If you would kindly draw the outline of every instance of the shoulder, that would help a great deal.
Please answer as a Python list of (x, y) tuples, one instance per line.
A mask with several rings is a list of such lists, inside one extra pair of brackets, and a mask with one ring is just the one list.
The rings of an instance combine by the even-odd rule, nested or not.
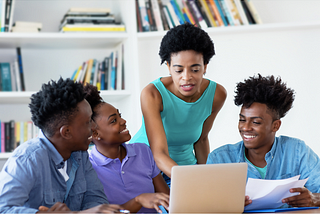
[(217, 148), (210, 153), (208, 159), (209, 159), (214, 163), (234, 162), (235, 162), (241, 152), (242, 145), (242, 141), (239, 142), (235, 144), (227, 144)]
[(293, 152), (297, 152), (295, 151), (302, 152), (307, 150), (311, 150), (309, 146), (302, 140), (297, 138), (280, 135), (281, 136), (277, 137), (276, 138), (278, 142), (278, 147), (280, 146), (284, 152), (285, 151), (291, 150)]
[(225, 88), (221, 85), (217, 83), (216, 86), (216, 88), (214, 96), (214, 104), (216, 105), (218, 104), (222, 106), (225, 101), (227, 96), (227, 92)]
[(27, 159), (34, 158), (41, 159), (47, 157), (48, 157), (48, 151), (44, 145), (42, 145), (42, 143), (39, 138), (34, 138), (22, 144), (18, 147), (16, 148), (11, 157), (13, 157), (23, 159)]

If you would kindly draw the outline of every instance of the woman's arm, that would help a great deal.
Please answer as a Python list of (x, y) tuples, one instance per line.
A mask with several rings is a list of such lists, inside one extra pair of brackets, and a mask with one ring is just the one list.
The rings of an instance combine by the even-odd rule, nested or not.
[(174, 165), (178, 164), (170, 158), (168, 148), (167, 141), (162, 121), (160, 113), (163, 108), (162, 103), (162, 99), (160, 94), (153, 84), (150, 84), (144, 88), (141, 93), (141, 107), (144, 118), (147, 136), (149, 141), (150, 147), (154, 157), (156, 163), (159, 169), (163, 172), (168, 176), (171, 177), (171, 169)]
[(227, 93), (224, 87), (217, 83), (215, 95), (212, 108), (212, 112), (210, 116), (205, 121), (203, 126), (202, 133), (199, 139), (194, 145), (195, 155), (197, 159), (197, 163), (200, 164), (206, 164), (207, 158), (210, 152), (209, 142), (208, 135), (211, 129), (212, 129), (213, 123), (218, 113), (222, 107), (225, 101), (227, 94)]

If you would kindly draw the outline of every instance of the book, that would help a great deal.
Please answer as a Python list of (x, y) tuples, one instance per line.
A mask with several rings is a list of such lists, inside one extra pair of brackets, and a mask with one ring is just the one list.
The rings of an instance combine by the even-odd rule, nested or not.
[(93, 82), (95, 70), (96, 62), (98, 60), (94, 59), (93, 60), (91, 71), (90, 80), (89, 82), (92, 86), (93, 84)]
[(150, 30), (150, 25), (148, 16), (146, 7), (145, 2), (145, 0), (138, 0), (140, 13), (141, 17), (141, 20), (143, 32), (151, 31)]
[(5, 20), (5, 12), (6, 6), (5, 8), (6, 0), (0, 0), (0, 32), (4, 32)]
[(108, 72), (108, 88), (105, 89), (109, 90), (113, 90), (114, 88), (115, 82), (114, 84), (115, 78), (115, 69), (114, 64), (115, 60), (115, 56), (114, 52), (111, 52), (109, 59)]
[(195, 0), (188, 0), (189, 4), (190, 3), (191, 8), (190, 12), (192, 10), (195, 15), (196, 19), (197, 19), (199, 24), (201, 28), (207, 28), (208, 26), (204, 19), (203, 19), (202, 15), (195, 2)]
[(40, 32), (39, 28), (33, 27), (18, 27), (14, 26), (11, 28), (11, 32), (13, 32), (20, 33), (18, 32), (27, 33), (36, 33)]
[(230, 11), (226, 2), (226, 0), (220, 0), (221, 5), (222, 9), (224, 12), (227, 19), (229, 23), (229, 25), (233, 26), (235, 25), (234, 22), (233, 18), (231, 14), (231, 11)]
[(10, 122), (4, 122), (5, 130), (4, 134), (5, 136), (5, 151), (7, 152), (11, 152), (10, 143)]
[(221, 18), (225, 26), (228, 26), (229, 25), (229, 21), (228, 23), (227, 18), (222, 7), (221, 2), (220, 0), (214, 0), (214, 2), (219, 12)]
[(198, 9), (206, 23), (208, 27), (213, 27), (210, 22), (209, 19), (206, 14), (203, 7), (200, 2), (200, 0), (196, 0), (198, 1), (195, 1), (196, 5), (198, 8)]
[(106, 64), (105, 60), (106, 59), (102, 60), (99, 66), (99, 71), (97, 85), (98, 90), (105, 90), (105, 62)]
[(20, 122), (15, 122), (15, 143), (14, 148), (18, 147), (20, 144)]
[(163, 10), (164, 13), (168, 22), (169, 27), (170, 29), (174, 27), (175, 25), (173, 20), (169, 12), (169, 10), (167, 6), (168, 5), (164, 5)]
[(250, 0), (244, 0), (252, 16), (255, 21), (256, 24), (261, 24), (263, 23), (260, 16), (255, 7), (252, 1)]
[(231, 17), (233, 22), (235, 26), (241, 25), (241, 21), (239, 13), (233, 1), (234, 0), (224, 0), (225, 2)]
[(184, 24), (185, 20), (186, 21), (182, 13), (178, 4), (176, 0), (170, 0), (170, 2), (174, 10), (174, 12), (176, 15), (178, 19), (180, 24)]
[(217, 7), (215, 2), (212, 0), (208, 0), (208, 5), (210, 5), (213, 11), (213, 13), (214, 13), (217, 20), (219, 24), (219, 26), (225, 26), (220, 14)]
[(241, 3), (241, 0), (233, 0), (233, 1), (235, 4), (239, 13), (241, 20), (242, 24), (244, 25), (248, 25), (249, 23), (246, 15), (245, 14), (243, 7)]
[(5, 147), (5, 125), (3, 121), (1, 121), (1, 152), (6, 152)]
[(170, 29), (169, 26), (168, 20), (169, 21), (166, 16), (164, 12), (164, 5), (163, 5), (161, 0), (157, 0), (158, 2), (160, 13), (161, 17), (164, 30), (166, 30), (166, 31)]
[(108, 90), (110, 86), (109, 79), (110, 81), (111, 70), (110, 72), (111, 66), (111, 60), (110, 55), (109, 57), (105, 57), (104, 62), (105, 62), (104, 66), (105, 64), (105, 75), (103, 81), (104, 79), (105, 89)]
[(142, 24), (141, 20), (141, 16), (139, 6), (139, 1), (137, 0), (135, 0), (136, 13), (137, 17), (136, 19), (137, 23), (137, 31), (139, 32), (143, 32)]
[(184, 4), (185, 4), (187, 9), (188, 9), (190, 13), (192, 18), (193, 18), (194, 21), (196, 26), (199, 27), (201, 27), (198, 21), (197, 17), (192, 9), (190, 4), (188, 0), (182, 0)]
[(77, 82), (82, 82), (83, 79), (81, 78), (83, 78), (84, 66), (86, 66), (86, 62), (82, 62), (84, 63), (78, 68), (81, 69), (77, 72), (75, 80)]
[(91, 69), (94, 71), (92, 75), (93, 76), (92, 81), (92, 83), (89, 83), (95, 86), (97, 85), (98, 77), (99, 69), (99, 65), (101, 63), (97, 60), (95, 60), (94, 63), (94, 69)]
[(14, 62), (10, 63), (10, 69), (11, 81), (11, 85), (12, 91), (17, 91), (17, 80), (16, 76), (14, 63), (12, 63)]
[(207, 0), (199, 0), (202, 7), (209, 21), (211, 26), (213, 27), (217, 27), (216, 21), (215, 20), (210, 10), (206, 1)]
[(42, 29), (42, 23), (40, 22), (35, 22), (19, 21), (15, 21), (13, 24), (13, 26), (18, 27), (26, 27), (37, 28)]
[(158, 2), (158, 0), (151, 0), (151, 6), (153, 13), (156, 26), (158, 31), (164, 31), (164, 29), (161, 16), (160, 9)]
[(168, 13), (172, 20), (173, 20), (174, 26), (176, 26), (180, 25), (180, 22), (175, 12), (171, 2), (167, 2), (166, 6), (168, 10)]
[(121, 85), (122, 83), (121, 88), (123, 90), (125, 90), (125, 73), (124, 58), (124, 45), (122, 45), (121, 50), (122, 59), (120, 63), (121, 63), (121, 65), (122, 78)]
[(25, 142), (24, 139), (24, 123), (22, 120), (20, 123), (20, 145), (24, 143)]
[(117, 51), (117, 79), (116, 90), (121, 90), (122, 88), (122, 82), (123, 66), (122, 68), (123, 64), (122, 65), (123, 61), (123, 57), (122, 53), (123, 45), (122, 43), (118, 46)]
[(66, 24), (61, 30), (60, 32), (112, 32), (110, 31), (124, 32), (125, 30), (125, 26), (122, 24), (101, 24), (97, 25), (93, 24), (78, 24), (80, 25), (74, 24)]
[(157, 29), (154, 16), (153, 13), (153, 11), (151, 7), (151, 1), (149, 0), (145, 0), (145, 4), (146, 8), (149, 21), (150, 27), (150, 31), (157, 31)]
[(12, 2), (12, 0), (6, 0), (5, 9), (5, 17), (4, 28), (4, 32), (9, 32), (9, 27), (10, 17)]
[(83, 85), (90, 84), (91, 74), (93, 73), (91, 72), (93, 65), (94, 59), (89, 59), (88, 62), (87, 68), (85, 74), (84, 80), (83, 81)]
[(9, 131), (10, 129), (9, 133), (10, 137), (8, 138), (10, 138), (9, 141), (9, 148), (10, 150), (8, 151), (13, 152), (16, 147), (15, 146), (15, 122), (14, 120), (10, 120), (9, 123)]
[(10, 63), (0, 63), (0, 67), (1, 73), (0, 71), (2, 86), (2, 91), (12, 91), (11, 78)]
[(16, 49), (17, 54), (17, 58), (19, 67), (20, 78), (21, 88), (22, 91), (25, 91), (25, 85), (24, 78), (23, 65), (22, 60), (21, 49), (22, 48), (18, 47)]
[(73, 7), (68, 10), (67, 14), (78, 13), (90, 13), (88, 14), (97, 13), (109, 14), (110, 12), (110, 8), (83, 8)]
[(191, 24), (198, 26), (198, 25), (189, 9), (187, 4), (186, 1), (187, 0), (182, 0), (183, 7), (182, 9), (185, 14), (186, 12), (186, 16), (187, 15), (189, 20)]
[(249, 24), (256, 24), (256, 23), (248, 7), (246, 2), (243, 0), (241, 0), (241, 3), (244, 10), (246, 16), (248, 20)]

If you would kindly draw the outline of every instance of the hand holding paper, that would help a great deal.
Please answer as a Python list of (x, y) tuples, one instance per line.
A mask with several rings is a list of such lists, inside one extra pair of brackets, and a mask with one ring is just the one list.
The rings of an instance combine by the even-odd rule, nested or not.
[(273, 208), (277, 208), (283, 205), (282, 199), (299, 194), (300, 193), (291, 193), (289, 190), (292, 188), (296, 188), (303, 187), (307, 181), (307, 179), (299, 180), (300, 174), (291, 178), (279, 180), (273, 180), (255, 179), (249, 178), (246, 187), (246, 195), (248, 195), (252, 201), (252, 203), (245, 207), (245, 210), (260, 209)]

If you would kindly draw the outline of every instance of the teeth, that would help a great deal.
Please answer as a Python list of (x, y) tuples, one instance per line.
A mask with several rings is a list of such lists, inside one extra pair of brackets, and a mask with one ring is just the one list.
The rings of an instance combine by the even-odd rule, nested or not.
[(188, 88), (193, 86), (191, 85), (184, 85), (182, 87)]
[(88, 140), (92, 140), (92, 136), (90, 136), (89, 138), (88, 136)]
[(246, 138), (252, 138), (250, 139), (257, 137), (254, 135), (242, 135)]
[(124, 128), (124, 130), (119, 133), (122, 133), (128, 131), (127, 127), (125, 130)]

